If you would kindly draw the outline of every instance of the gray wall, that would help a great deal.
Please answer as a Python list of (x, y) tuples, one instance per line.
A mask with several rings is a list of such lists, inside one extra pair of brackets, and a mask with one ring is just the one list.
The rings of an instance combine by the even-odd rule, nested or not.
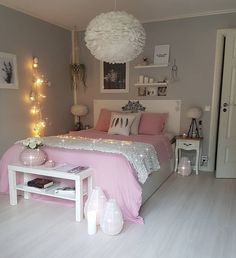
[[(236, 14), (217, 15), (201, 17), (149, 23), (144, 24), (147, 36), (146, 46), (142, 55), (130, 63), (130, 90), (129, 94), (100, 94), (100, 79), (99, 62), (90, 53), (85, 44), (83, 31), (79, 35), (79, 42), (80, 62), (85, 64), (87, 68), (87, 82), (88, 88), (85, 92), (80, 88), (78, 95), (79, 102), (88, 104), (91, 112), (88, 117), (84, 118), (84, 122), (92, 124), (93, 119), (92, 114), (92, 109), (93, 99), (165, 99), (178, 99), (182, 100), (181, 120), (181, 133), (186, 132), (190, 124), (190, 120), (186, 118), (186, 110), (190, 107), (195, 106), (200, 106), (204, 110), (205, 105), (211, 105), (212, 94), (216, 38), (216, 33), (217, 29), (236, 27)], [(172, 64), (175, 57), (178, 67), (179, 82), (169, 83), (167, 97), (137, 97), (137, 89), (133, 86), (137, 80), (138, 74), (147, 74), (157, 78), (161, 78), (170, 73), (170, 69), (162, 68), (155, 68), (148, 70), (142, 70), (134, 69), (134, 65), (140, 62), (142, 56), (146, 56), (153, 61), (154, 49), (155, 45), (170, 44), (170, 61)], [(210, 116), (210, 112), (203, 112), (202, 120), (203, 124), (202, 129), (204, 138), (203, 145), (203, 154), (208, 156)]]
[(33, 118), (29, 113), (29, 109), (30, 105), (27, 101), (30, 89), (32, 85), (32, 70), (31, 66), (32, 60), (32, 56), (37, 56), (39, 59), (39, 69), (41, 73), (46, 75), (51, 82), (51, 87), (45, 88), (44, 91), (47, 97), (44, 101), (43, 106), (43, 115), (48, 118), (49, 124), (45, 133), (49, 135), (67, 132), (73, 126), (73, 118), (69, 111), (72, 103), (73, 99), (70, 83), (69, 70), (69, 65), (71, 56), (71, 39), (70, 32), (61, 28), (23, 14), (19, 12), (0, 6), (0, 52), (6, 52), (16, 54), (17, 58), (19, 89), (17, 90), (0, 89), (0, 155), (17, 140), (31, 136), (31, 131), (30, 124)]

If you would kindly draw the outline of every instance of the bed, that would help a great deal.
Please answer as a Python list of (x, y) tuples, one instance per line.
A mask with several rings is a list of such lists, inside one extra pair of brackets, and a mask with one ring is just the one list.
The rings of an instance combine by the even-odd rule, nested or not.
[[(94, 185), (100, 186), (108, 197), (116, 199), (121, 209), (125, 221), (133, 223), (143, 223), (143, 218), (139, 216), (139, 211), (141, 206), (156, 190), (168, 177), (173, 172), (173, 159), (170, 154), (167, 160), (158, 161), (158, 170), (147, 174), (145, 181), (141, 170), (141, 176), (138, 175), (133, 162), (136, 158), (126, 159), (132, 151), (125, 156), (111, 147), (109, 139), (108, 133), (92, 129), (64, 136), (60, 136), (60, 143), (67, 141), (67, 147), (55, 145), (54, 136), (50, 137), (45, 137), (46, 146), (44, 148), (47, 153), (49, 159), (53, 160), (59, 163), (65, 162), (75, 164), (89, 166), (93, 168), (94, 172)], [(165, 128), (165, 139), (169, 136), (169, 132), (173, 135), (179, 133), (180, 109), (181, 102), (178, 100), (164, 100), (158, 101), (144, 100), (139, 102), (140, 105), (146, 108), (145, 113), (156, 112), (168, 112), (169, 116)], [(12, 162), (18, 161), (20, 153), (22, 149), (22, 144), (18, 143), (11, 147), (3, 156), (0, 162), (0, 192), (8, 192), (7, 169), (7, 165)], [(121, 107), (127, 107), (127, 100), (94, 100), (94, 124), (96, 124), (101, 110), (106, 109), (114, 111), (121, 111)], [(127, 143), (135, 149), (139, 148), (139, 142), (138, 135), (122, 136), (115, 134), (112, 138), (112, 146)], [(81, 138), (87, 138), (89, 148), (74, 147)], [(150, 135), (144, 137), (144, 142), (149, 141), (147, 144), (153, 141)], [(98, 144), (92, 145), (96, 147), (91, 149), (91, 144), (94, 144), (95, 138), (99, 138)], [(164, 146), (165, 144), (160, 136), (161, 145)], [(139, 162), (136, 168), (142, 165)], [(137, 155), (143, 155), (140, 151)], [(142, 145), (139, 150), (142, 151)], [(134, 103), (132, 100), (130, 103)]]

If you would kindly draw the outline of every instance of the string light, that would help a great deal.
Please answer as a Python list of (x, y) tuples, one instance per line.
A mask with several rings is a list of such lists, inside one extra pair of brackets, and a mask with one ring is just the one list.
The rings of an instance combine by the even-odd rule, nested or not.
[(43, 119), (41, 105), (42, 107), (42, 99), (46, 98), (46, 96), (41, 92), (43, 87), (41, 86), (49, 86), (50, 82), (47, 80), (41, 75), (39, 75), (38, 68), (39, 64), (39, 60), (38, 57), (33, 57), (33, 65), (32, 63), (33, 71), (33, 83), (29, 96), (29, 100), (31, 101), (32, 105), (30, 109), (30, 113), (35, 116), (34, 117), (34, 123), (32, 127), (34, 136), (38, 137), (42, 136), (43, 132), (43, 131), (46, 127), (46, 119)]

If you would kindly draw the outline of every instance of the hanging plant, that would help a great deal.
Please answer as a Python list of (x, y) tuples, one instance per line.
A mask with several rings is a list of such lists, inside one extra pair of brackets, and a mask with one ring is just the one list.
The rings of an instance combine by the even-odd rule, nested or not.
[[(87, 86), (86, 83), (86, 68), (84, 64), (71, 64), (70, 67), (71, 67), (72, 77), (76, 76), (76, 78), (78, 78), (81, 83), (82, 81), (82, 83), (85, 90)], [(75, 86), (77, 87), (76, 83)]]

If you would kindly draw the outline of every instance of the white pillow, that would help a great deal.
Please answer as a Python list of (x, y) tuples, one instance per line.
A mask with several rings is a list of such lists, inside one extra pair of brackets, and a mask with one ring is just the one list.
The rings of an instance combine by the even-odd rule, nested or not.
[(116, 134), (128, 136), (130, 133), (130, 129), (133, 122), (135, 118), (135, 115), (125, 114), (116, 113), (112, 113), (110, 122), (109, 131), (108, 129), (108, 134)]
[(136, 135), (138, 135), (139, 124), (141, 116), (141, 113), (130, 113), (135, 116), (135, 118), (131, 126), (131, 128), (130, 133)]

